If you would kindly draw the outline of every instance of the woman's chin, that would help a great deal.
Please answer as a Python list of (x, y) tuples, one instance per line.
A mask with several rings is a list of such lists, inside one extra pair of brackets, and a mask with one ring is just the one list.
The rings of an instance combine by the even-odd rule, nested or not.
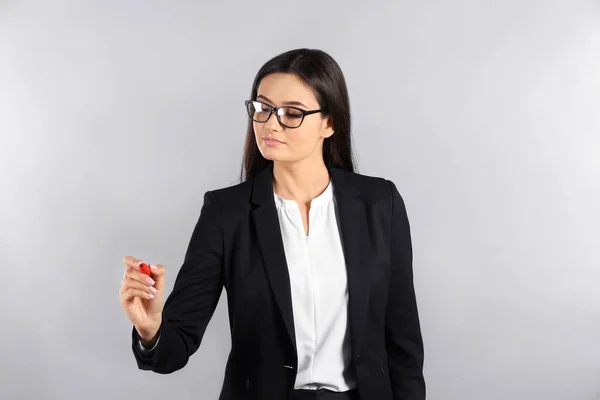
[(287, 160), (285, 158), (278, 149), (268, 148), (261, 148), (260, 151), (263, 157), (264, 158), (271, 161), (283, 161)]

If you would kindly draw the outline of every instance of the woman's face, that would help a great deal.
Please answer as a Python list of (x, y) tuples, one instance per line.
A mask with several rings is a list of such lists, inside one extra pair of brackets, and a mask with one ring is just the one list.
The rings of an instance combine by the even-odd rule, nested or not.
[[(333, 129), (330, 118), (324, 118), (321, 113), (306, 115), (299, 128), (288, 128), (280, 124), (274, 111), (268, 121), (264, 123), (253, 121), (253, 125), (256, 142), (261, 153), (265, 159), (286, 162), (295, 162), (313, 158), (317, 161), (322, 160), (322, 152), (323, 140), (333, 134)], [(306, 111), (316, 110), (320, 108), (316, 97), (309, 86), (304, 83), (297, 75), (288, 73), (273, 73), (263, 78), (259, 85), (256, 100), (275, 107), (290, 105)], [(269, 137), (277, 141), (268, 141)]]

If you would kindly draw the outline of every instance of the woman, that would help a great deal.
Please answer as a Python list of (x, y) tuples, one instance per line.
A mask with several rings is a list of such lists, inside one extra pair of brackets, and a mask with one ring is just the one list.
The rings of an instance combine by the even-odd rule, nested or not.
[(120, 302), (132, 324), (132, 349), (140, 369), (166, 374), (184, 367), (201, 342), (224, 287), (227, 293), (231, 343), (220, 400), (250, 399), (271, 400), (300, 399), (345, 400), (425, 400), (425, 386), (422, 372), (423, 346), (413, 285), (411, 231), (402, 198), (391, 180), (355, 174), (351, 150), (349, 101), (344, 77), (336, 61), (320, 50), (300, 49), (283, 53), (267, 62), (257, 74), (246, 106), (249, 118), (242, 172), (242, 184), (206, 192), (200, 214), (172, 292), (163, 306), (165, 267), (152, 265), (151, 278), (140, 272), (138, 258), (125, 257), (126, 268), (120, 293)]

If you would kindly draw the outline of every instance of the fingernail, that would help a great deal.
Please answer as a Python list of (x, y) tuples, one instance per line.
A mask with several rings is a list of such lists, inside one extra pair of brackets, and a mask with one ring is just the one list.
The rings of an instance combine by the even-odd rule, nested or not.
[(148, 276), (146, 280), (148, 284), (149, 285), (154, 285), (155, 281), (149, 277)]
[(157, 293), (157, 289), (153, 288), (155, 287), (150, 286), (148, 287), (149, 289), (152, 293)]
[(154, 295), (150, 293), (148, 293), (148, 297), (149, 299), (153, 299), (154, 297)]
[(150, 268), (154, 270), (157, 270), (158, 268), (156, 265), (152, 264), (150, 264)]

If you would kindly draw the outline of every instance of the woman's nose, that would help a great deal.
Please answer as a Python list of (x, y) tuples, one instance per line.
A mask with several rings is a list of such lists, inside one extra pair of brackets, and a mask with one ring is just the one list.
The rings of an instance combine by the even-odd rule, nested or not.
[(276, 112), (274, 111), (269, 118), (265, 123), (265, 129), (277, 131), (275, 130), (280, 130), (283, 128), (281, 124), (279, 122), (276, 115)]

